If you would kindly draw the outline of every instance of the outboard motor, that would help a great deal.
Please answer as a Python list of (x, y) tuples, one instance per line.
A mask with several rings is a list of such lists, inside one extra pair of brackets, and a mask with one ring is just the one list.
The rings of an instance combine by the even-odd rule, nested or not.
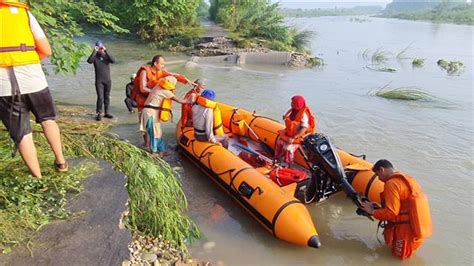
[[(362, 201), (368, 201), (368, 198), (361, 198), (349, 182), (337, 152), (337, 150), (332, 144), (328, 137), (319, 133), (306, 136), (303, 141), (302, 145), (307, 156), (307, 160), (312, 164), (313, 179), (321, 179), (321, 173), (317, 173), (318, 169), (329, 176), (331, 180), (343, 188), (346, 193), (358, 207), (357, 214), (369, 217), (371, 219), (370, 215), (369, 215), (360, 208)], [(318, 187), (318, 182), (316, 182), (316, 191), (322, 187)]]

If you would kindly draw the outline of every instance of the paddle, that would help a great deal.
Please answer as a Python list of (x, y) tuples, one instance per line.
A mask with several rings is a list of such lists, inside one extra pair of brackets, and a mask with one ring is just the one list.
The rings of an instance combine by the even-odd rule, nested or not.
[(248, 153), (252, 154), (256, 156), (258, 156), (264, 160), (268, 163), (272, 165), (274, 164), (274, 160), (271, 159), (258, 152), (251, 148), (243, 145), (239, 143), (234, 143), (236, 144), (232, 144), (232, 146), (244, 151)]

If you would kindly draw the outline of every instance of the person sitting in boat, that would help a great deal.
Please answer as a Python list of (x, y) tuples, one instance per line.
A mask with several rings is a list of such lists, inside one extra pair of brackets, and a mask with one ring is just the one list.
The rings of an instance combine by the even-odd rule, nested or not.
[(142, 110), (140, 124), (140, 131), (144, 132), (149, 140), (149, 146), (144, 147), (156, 156), (161, 157), (165, 155), (166, 146), (162, 136), (162, 132), (160, 123), (169, 121), (172, 117), (171, 106), (173, 100), (182, 104), (186, 102), (176, 97), (173, 92), (177, 83), (177, 79), (172, 76), (168, 76), (159, 80), (158, 85), (150, 92), (144, 104), (144, 108)]
[(198, 79), (194, 81), (194, 85), (192, 89), (185, 94), (184, 99), (187, 103), (182, 105), (181, 120), (181, 126), (182, 128), (187, 127), (191, 127), (192, 125), (192, 107), (195, 103), (197, 98), (201, 94), (204, 89), (205, 85), (204, 80), (200, 79)]
[(132, 109), (137, 107), (137, 103), (131, 98), (133, 87), (133, 83), (136, 77), (136, 75), (135, 73), (131, 75), (130, 82), (126, 85), (126, 89), (125, 91), (126, 97), (124, 101), (129, 112), (132, 113), (134, 112), (134, 109)]
[(372, 169), (374, 173), (378, 175), (379, 180), (384, 182), (384, 189), (381, 195), (382, 208), (377, 208), (377, 203), (371, 202), (362, 202), (362, 209), (375, 218), (382, 221), (386, 221), (383, 234), (386, 243), (391, 249), (394, 256), (398, 257), (402, 260), (408, 258), (415, 253), (416, 249), (420, 247), (426, 237), (429, 237), (432, 233), (432, 228), (431, 217), (427, 199), (416, 179), (394, 170), (392, 163), (384, 158), (375, 163)]
[(228, 137), (224, 133), (221, 114), (220, 110), (217, 104), (214, 100), (216, 95), (214, 91), (209, 89), (206, 89), (197, 97), (195, 105), (192, 108), (192, 118), (195, 136), (196, 140), (205, 142), (209, 142), (228, 148)]
[(302, 139), (308, 134), (315, 133), (316, 131), (316, 122), (314, 116), (309, 108), (308, 108), (304, 97), (299, 95), (291, 97), (291, 109), (288, 110), (283, 117), (285, 124), (285, 129), (279, 131), (279, 137), (276, 144), (275, 153), (275, 158), (278, 162), (283, 156), (285, 162), (289, 164), (290, 167), (293, 162), (295, 150), (297, 150)]

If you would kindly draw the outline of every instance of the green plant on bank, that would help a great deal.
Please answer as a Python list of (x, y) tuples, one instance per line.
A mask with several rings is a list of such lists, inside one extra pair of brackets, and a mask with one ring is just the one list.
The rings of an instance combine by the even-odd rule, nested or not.
[(189, 30), (199, 26), (198, 14), (198, 10), (202, 10), (203, 0), (175, 0), (171, 1), (165, 0), (157, 0), (153, 1), (145, 0), (133, 0), (129, 1), (119, 0), (105, 0), (101, 1), (96, 1), (104, 10), (113, 14), (120, 19), (119, 23), (123, 27), (128, 29), (132, 32), (136, 33), (141, 39), (156, 42), (161, 42), (170, 37), (188, 35), (192, 37), (194, 30)]
[(82, 25), (87, 24), (97, 25), (105, 32), (110, 32), (125, 33), (129, 31), (117, 25), (118, 18), (110, 13), (105, 12), (92, 1), (53, 0), (30, 0), (26, 2), (31, 6), (31, 11), (41, 25), (51, 44), (53, 51), (53, 55), (49, 58), (54, 67), (54, 71), (61, 74), (76, 73), (80, 62), (90, 51), (90, 45), (78, 42), (73, 38), (84, 36)]
[(41, 135), (35, 135), (40, 163), (43, 167), (43, 179), (34, 178), (28, 174), (28, 170), (19, 156), (12, 158), (10, 140), (6, 131), (1, 127), (0, 132), (0, 171), (2, 175), (0, 181), (0, 253), (8, 254), (16, 244), (28, 242), (41, 227), (57, 219), (66, 219), (71, 217), (71, 213), (66, 210), (66, 203), (71, 195), (81, 192), (84, 187), (79, 183), (97, 169), (97, 164), (85, 162), (71, 168), (69, 172), (62, 174), (57, 173), (52, 165), (54, 158), (49, 149), (46, 139)]
[[(163, 239), (168, 241), (187, 254), (186, 244), (199, 236), (199, 231), (193, 222), (183, 214), (187, 207), (187, 202), (181, 184), (168, 164), (162, 160), (153, 158), (146, 152), (131, 144), (105, 132), (107, 128), (104, 123), (98, 124), (86, 119), (74, 119), (85, 111), (62, 107), (60, 112), (64, 118), (59, 121), (62, 132), (64, 150), (67, 158), (88, 158), (106, 160), (110, 162), (114, 168), (128, 176), (127, 187), (129, 195), (129, 214), (126, 220), (127, 226), (135, 235), (144, 235), (157, 237), (162, 234)], [(6, 147), (2, 149), (1, 155), (5, 167), (10, 167), (11, 177), (3, 178), (2, 183), (15, 182), (13, 177), (17, 176), (24, 180), (35, 180), (27, 175), (27, 169), (23, 167), (16, 168), (12, 165), (21, 165), (19, 157), (8, 159), (9, 151)], [(38, 226), (31, 226), (23, 223), (0, 225), (0, 237), (3, 231), (8, 232), (22, 231), (27, 234), (45, 224), (54, 218), (64, 218), (56, 215), (45, 218), (40, 217), (33, 221)], [(2, 194), (0, 194), (0, 216), (15, 217), (22, 221), (35, 218), (36, 213), (45, 211), (36, 207), (29, 210), (10, 208), (8, 212), (2, 209)], [(54, 175), (51, 169), (47, 168), (42, 182), (48, 182), (56, 176), (69, 182), (80, 185), (77, 181), (87, 175), (74, 174), (79, 170), (71, 166), (71, 172), (65, 175)], [(40, 141), (38, 148), (39, 153), (49, 154), (49, 158), (41, 165), (51, 164), (53, 158), (41, 132), (35, 133), (35, 139)], [(4, 237), (0, 238), (0, 244), (5, 249), (24, 240), (24, 237), (9, 233), (10, 238), (7, 243)], [(4, 130), (0, 135), (0, 141), (7, 142), (9, 137)], [(34, 194), (41, 194), (44, 186), (36, 186), (40, 191), (35, 190)], [(14, 187), (7, 186), (0, 191), (11, 191)], [(57, 207), (52, 206), (52, 213), (57, 213)], [(39, 198), (38, 203), (43, 204), (44, 198)], [(66, 203), (65, 197), (61, 203), (62, 208)], [(36, 127), (36, 131), (41, 131)]]
[(412, 65), (415, 67), (423, 67), (425, 63), (425, 59), (421, 58), (416, 58), (412, 61)]
[[(274, 3), (264, 0), (244, 0), (240, 1), (224, 0), (212, 0), (210, 10), (210, 18), (236, 34), (238, 37), (250, 40), (260, 39), (265, 40), (264, 45), (275, 50), (288, 51), (292, 51), (296, 50), (306, 52), (312, 32), (306, 31), (299, 32), (295, 29), (284, 25), (284, 17), (280, 13), (278, 3)], [(248, 46), (251, 43), (243, 43)]]

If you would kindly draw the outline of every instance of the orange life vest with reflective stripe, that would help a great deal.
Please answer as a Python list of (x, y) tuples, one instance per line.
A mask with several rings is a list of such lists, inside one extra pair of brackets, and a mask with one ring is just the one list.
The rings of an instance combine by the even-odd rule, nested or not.
[(196, 104), (197, 104), (204, 107), (213, 109), (213, 125), (214, 134), (217, 136), (224, 136), (224, 130), (222, 122), (222, 117), (221, 112), (215, 101), (213, 101), (201, 96), (198, 96), (196, 100)]
[(304, 114), (306, 114), (308, 118), (309, 126), (306, 130), (304, 135), (293, 141), (296, 143), (299, 143), (305, 135), (317, 132), (316, 131), (316, 124), (314, 116), (307, 106), (299, 111), (293, 121), (290, 116), (292, 109), (288, 110), (284, 117), (285, 126), (285, 130), (279, 131), (280, 138), (286, 141), (291, 137), (294, 137), (298, 132)]
[(393, 220), (389, 222), (396, 223), (394, 224), (407, 222), (409, 223), (415, 237), (418, 238), (426, 238), (432, 236), (432, 223), (429, 205), (428, 200), (426, 195), (421, 189), (420, 185), (411, 177), (404, 175), (400, 173), (396, 173), (390, 178), (397, 178), (403, 180), (404, 182), (410, 190), (410, 195), (407, 199), (401, 200), (401, 205), (399, 215)]
[(29, 17), (27, 12), (28, 8), (27, 4), (17, 3), (2, 2), (0, 4), (0, 67), (6, 67), (40, 63), (40, 58), (35, 49), (35, 40), (29, 24)]

